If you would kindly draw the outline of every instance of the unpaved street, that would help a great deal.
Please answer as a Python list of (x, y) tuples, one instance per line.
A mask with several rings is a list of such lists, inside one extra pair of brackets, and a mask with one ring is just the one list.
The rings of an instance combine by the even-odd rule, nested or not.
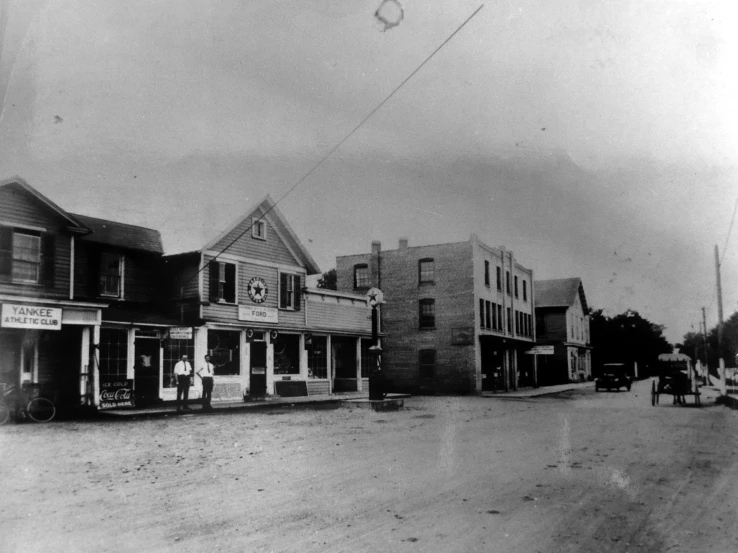
[(293, 552), (425, 551), (440, 552), (697, 552), (726, 553), (738, 551), (738, 464), (736, 456), (738, 413), (713, 404), (700, 408), (671, 406), (671, 399), (651, 408), (647, 393), (649, 382), (641, 382), (629, 393), (596, 393), (592, 390), (529, 400), (446, 397), (409, 398), (401, 412), (381, 413), (348, 408), (315, 410), (282, 408), (266, 412), (183, 416), (149, 420), (77, 422), (8, 426), (0, 428), (0, 552), (144, 552), (160, 551)]

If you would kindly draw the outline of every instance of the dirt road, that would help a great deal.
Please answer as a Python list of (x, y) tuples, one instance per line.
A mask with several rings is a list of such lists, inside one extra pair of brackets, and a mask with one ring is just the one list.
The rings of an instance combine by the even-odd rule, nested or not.
[(713, 404), (699, 409), (666, 404), (650, 407), (646, 382), (637, 384), (630, 393), (598, 393), (588, 390), (561, 396), (522, 400), (476, 398), (411, 398), (402, 412), (382, 413), (344, 408), (327, 410), (282, 409), (265, 413), (196, 415), (153, 420), (80, 422), (8, 426), (0, 428), (0, 552), (150, 552), (154, 551), (299, 552), (577, 552), (738, 552), (738, 474), (737, 449), (738, 413)]

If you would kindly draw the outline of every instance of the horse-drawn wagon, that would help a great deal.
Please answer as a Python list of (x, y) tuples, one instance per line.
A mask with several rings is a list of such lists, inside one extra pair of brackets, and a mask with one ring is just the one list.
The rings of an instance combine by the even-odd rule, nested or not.
[(651, 402), (654, 406), (659, 404), (659, 395), (664, 394), (673, 395), (673, 404), (686, 404), (686, 396), (693, 395), (695, 405), (700, 405), (700, 397), (699, 384), (695, 378), (695, 374), (690, 357), (679, 352), (678, 354), (661, 354), (658, 358), (658, 378), (652, 381)]

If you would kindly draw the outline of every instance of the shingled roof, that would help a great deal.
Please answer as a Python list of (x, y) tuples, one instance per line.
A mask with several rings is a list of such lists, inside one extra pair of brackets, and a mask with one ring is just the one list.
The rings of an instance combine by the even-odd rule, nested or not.
[(92, 234), (82, 237), (81, 240), (114, 246), (126, 249), (144, 251), (159, 254), (163, 253), (162, 239), (159, 231), (153, 229), (76, 214), (70, 214), (93, 232)]
[(587, 311), (587, 305), (581, 280), (579, 277), (574, 278), (558, 279), (535, 281), (535, 302), (536, 308), (543, 307), (569, 307), (573, 305), (578, 294), (579, 295), (583, 310)]

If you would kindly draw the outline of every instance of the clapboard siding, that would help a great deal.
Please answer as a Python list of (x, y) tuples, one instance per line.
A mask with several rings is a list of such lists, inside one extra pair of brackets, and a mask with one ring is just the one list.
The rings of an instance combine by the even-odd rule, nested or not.
[(54, 235), (54, 277), (52, 286), (38, 285), (15, 284), (11, 282), (0, 282), (0, 293), (7, 294), (20, 294), (36, 297), (69, 298), (71, 236), (63, 231), (66, 222), (61, 216), (21, 188), (11, 185), (0, 187), (0, 224), (7, 225), (30, 226), (44, 229), (49, 234)]
[(562, 342), (567, 340), (567, 336), (566, 311), (559, 311), (557, 312), (548, 312), (544, 314), (545, 320), (545, 332), (537, 336), (537, 341), (541, 343), (551, 341)]
[[(248, 217), (243, 221), (232, 231), (210, 249), (217, 251), (224, 251), (228, 254), (271, 262), (286, 265), (292, 265), (299, 266), (299, 262), (283, 242), (270, 222), (267, 214), (266, 220), (267, 224), (266, 240), (253, 238), (250, 228), (252, 221), (252, 217)], [(261, 208), (254, 212), (254, 217), (263, 216), (263, 211)], [(234, 241), (233, 245), (229, 245)]]
[(309, 295), (306, 304), (308, 322), (311, 328), (333, 330), (342, 330), (356, 332), (371, 332), (371, 308), (362, 302), (356, 301), (352, 305), (352, 300), (318, 295)]
[[(207, 272), (204, 276), (198, 274), (200, 257), (200, 252), (193, 252), (170, 256), (166, 256), (163, 260), (163, 273), (166, 279), (170, 284), (169, 291), (170, 297), (175, 300), (181, 299), (192, 300), (197, 300), (201, 299), (199, 293), (199, 284), (200, 278), (204, 278), (207, 288)], [(204, 297), (207, 297), (207, 290), (205, 290)]]
[[(249, 263), (235, 262), (220, 258), (217, 260), (237, 264), (237, 287), (236, 291), (237, 305), (213, 302), (203, 307), (203, 318), (208, 321), (238, 323), (238, 305), (259, 306), (269, 308), (278, 308), (279, 294), (279, 272), (277, 268)], [(304, 308), (305, 304), (304, 295), (301, 295), (301, 310), (297, 311), (289, 310), (279, 310), (279, 325), (285, 325), (299, 327), (304, 326), (305, 322)], [(247, 287), (249, 281), (255, 277), (260, 277), (266, 282), (268, 291), (265, 302), (258, 304), (254, 303), (248, 296)], [(210, 299), (210, 272), (213, 268), (212, 263), (204, 270), (204, 299)], [(208, 262), (214, 258), (207, 256), (204, 261)], [(305, 274), (301, 278), (301, 284), (304, 285)], [(296, 267), (296, 271), (300, 269)]]

